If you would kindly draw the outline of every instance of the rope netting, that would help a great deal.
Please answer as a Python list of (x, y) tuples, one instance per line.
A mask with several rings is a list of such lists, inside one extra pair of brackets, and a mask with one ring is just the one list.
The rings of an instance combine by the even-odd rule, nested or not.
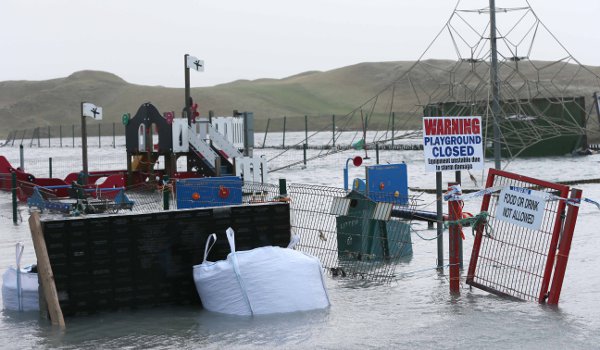
[[(482, 116), (485, 124), (484, 134), (488, 148), (494, 140), (491, 131), (494, 117), (498, 122), (501, 133), (499, 141), (504, 156), (509, 159), (527, 154), (527, 150), (544, 141), (553, 139), (559, 142), (569, 142), (563, 137), (574, 136), (573, 149), (587, 146), (587, 137), (597, 139), (600, 135), (593, 95), (600, 90), (600, 78), (598, 71), (582, 65), (549, 30), (526, 1), (503, 1), (516, 6), (496, 9), (499, 96), (500, 110), (495, 116), (492, 112), (492, 85), (490, 81), (491, 60), (489, 8), (476, 8), (477, 4), (472, 0), (459, 1), (446, 23), (416, 62), (410, 66), (405, 63), (400, 64), (389, 73), (390, 80), (382, 83), (381, 91), (338, 120), (341, 136), (345, 127), (358, 119), (365, 130), (376, 119), (387, 118), (388, 127), (367, 137), (357, 130), (354, 139), (364, 139), (365, 144), (384, 143), (394, 140), (421, 138), (421, 116), (450, 116), (473, 115)], [(337, 153), (337, 149), (323, 149), (309, 160)], [(547, 58), (549, 44), (554, 44), (553, 59)], [(315, 137), (322, 129), (310, 134), (308, 138)], [(395, 112), (395, 128), (390, 127)], [(454, 59), (439, 60), (434, 57), (446, 57)], [(331, 125), (327, 125), (322, 130), (331, 130)]]

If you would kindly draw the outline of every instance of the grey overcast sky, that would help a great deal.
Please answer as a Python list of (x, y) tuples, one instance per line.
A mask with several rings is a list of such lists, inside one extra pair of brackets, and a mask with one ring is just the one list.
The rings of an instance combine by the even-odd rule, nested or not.
[[(362, 62), (379, 61), (416, 60), (447, 21), (457, 2), (453, 0), (217, 0), (212, 1), (194, 0), (0, 0), (0, 80), (42, 80), (67, 76), (76, 71), (88, 69), (112, 72), (130, 83), (179, 87), (183, 85), (183, 54), (188, 53), (205, 60), (206, 72), (192, 75), (191, 86), (209, 86), (239, 79), (280, 78), (310, 70), (327, 70)], [(579, 61), (587, 65), (600, 66), (600, 45), (598, 23), (600, 12), (600, 0), (529, 0), (530, 4), (541, 20)], [(489, 0), (470, 0), (461, 2), (461, 8), (486, 8)], [(496, 0), (496, 7), (511, 7), (517, 0)], [(450, 51), (447, 56), (438, 58), (455, 58)]]

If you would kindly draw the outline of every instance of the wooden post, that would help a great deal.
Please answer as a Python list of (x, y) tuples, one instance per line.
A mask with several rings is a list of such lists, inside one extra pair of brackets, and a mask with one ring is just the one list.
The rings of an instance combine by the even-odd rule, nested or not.
[(62, 140), (62, 125), (59, 125), (59, 133), (60, 145), (61, 149), (63, 147)]
[(48, 145), (50, 149), (51, 146), (51, 129), (49, 125), (48, 127)]
[(99, 148), (101, 148), (101, 124), (98, 124), (98, 139), (99, 143), (98, 144)]
[(73, 123), (72, 128), (72, 145), (74, 149), (75, 147), (75, 126)]
[(112, 125), (113, 141), (113, 148), (116, 148), (116, 144), (115, 131), (115, 124), (113, 121)]
[(47, 303), (52, 325), (58, 326), (62, 329), (66, 328), (61, 308), (59, 303), (57, 291), (46, 245), (40, 221), (40, 216), (39, 212), (35, 211), (30, 216), (29, 222), (32, 238), (37, 260), (38, 274), (41, 284), (43, 292), (43, 297)]

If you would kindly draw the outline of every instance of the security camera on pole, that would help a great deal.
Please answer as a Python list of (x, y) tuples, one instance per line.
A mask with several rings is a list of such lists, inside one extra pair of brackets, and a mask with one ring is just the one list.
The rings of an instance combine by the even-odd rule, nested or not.
[(86, 185), (87, 184), (88, 172), (87, 145), (86, 117), (89, 117), (95, 120), (102, 120), (102, 108), (88, 102), (81, 102), (81, 113), (82, 119), (81, 123), (82, 143), (82, 158), (83, 184)]

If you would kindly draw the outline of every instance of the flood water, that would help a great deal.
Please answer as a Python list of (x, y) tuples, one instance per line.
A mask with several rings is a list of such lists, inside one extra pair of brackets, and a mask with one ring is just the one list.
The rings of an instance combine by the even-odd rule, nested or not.
[[(140, 311), (125, 311), (66, 319), (67, 330), (60, 331), (39, 318), (38, 313), (0, 312), (0, 349), (66, 348), (136, 349), (265, 348), (304, 349), (424, 348), (547, 349), (585, 349), (600, 348), (600, 273), (596, 269), (600, 264), (600, 210), (591, 204), (581, 205), (560, 302), (557, 308), (530, 302), (514, 302), (470, 287), (464, 283), (464, 270), (460, 297), (449, 294), (447, 270), (436, 271), (436, 240), (426, 241), (412, 235), (414, 257), (397, 265), (395, 282), (384, 285), (326, 278), (331, 305), (328, 310), (256, 317), (236, 317), (219, 315), (196, 308), (169, 307)], [(505, 170), (550, 181), (600, 178), (600, 155), (578, 157), (566, 156), (538, 159), (521, 159), (508, 163), (504, 162)], [(22, 264), (36, 262), (27, 222), (29, 212), (25, 206), (19, 206), (21, 220), (16, 226), (12, 224), (10, 194), (0, 192), (0, 269), (4, 269), (15, 262), (15, 243), (22, 241), (26, 246)], [(342, 187), (342, 168), (347, 159), (365, 151), (349, 151), (316, 160), (271, 174), (271, 182), (284, 177), (288, 182), (317, 184)], [(26, 149), (26, 170), (35, 174), (44, 174), (49, 156), (55, 158), (55, 176), (62, 177), (75, 168), (73, 164), (61, 165), (68, 160), (79, 159), (81, 148), (54, 148)], [(424, 171), (422, 151), (381, 151), (380, 163), (407, 162), (409, 175), (409, 186), (415, 188), (435, 188), (435, 175)], [(90, 149), (90, 159), (103, 159), (97, 164), (125, 164), (124, 149), (118, 148)], [(269, 164), (273, 168), (302, 159), (302, 151), (288, 151)], [(574, 185), (583, 190), (583, 196), (600, 201), (600, 184)], [(463, 172), (464, 187), (480, 188), (487, 172), (472, 172), (477, 184)], [(435, 210), (434, 195), (411, 191), (419, 196), (423, 209)], [(16, 167), (19, 157), (18, 147), (5, 147), (0, 150)], [(464, 261), (468, 265), (473, 239), (470, 230), (465, 230)], [(465, 203), (465, 210), (475, 213), (480, 211), (481, 199), (477, 198)], [(434, 237), (436, 232), (419, 223), (414, 226), (423, 237)], [(266, 148), (255, 150), (256, 154), (265, 154), (269, 160), (283, 151)], [(350, 169), (350, 179), (364, 176), (364, 166)], [(375, 164), (375, 153), (371, 150), (366, 164)], [(454, 180), (454, 173), (444, 174), (444, 183)], [(316, 155), (318, 151), (309, 151), (309, 156)]]

